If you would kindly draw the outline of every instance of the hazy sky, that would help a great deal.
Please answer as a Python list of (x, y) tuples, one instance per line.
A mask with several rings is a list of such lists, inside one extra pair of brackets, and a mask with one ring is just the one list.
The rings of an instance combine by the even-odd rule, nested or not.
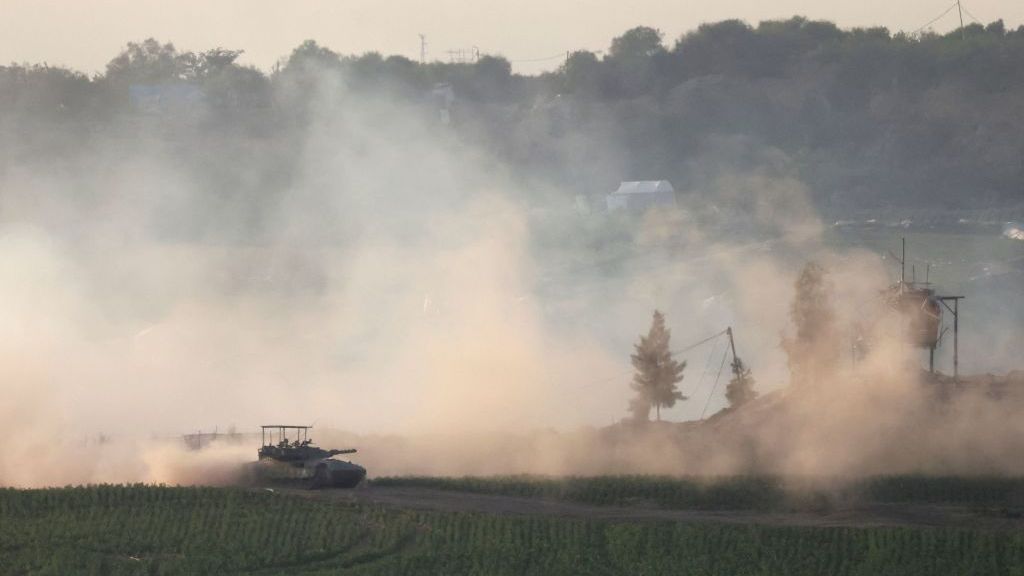
[[(740, 18), (753, 22), (797, 14), (816, 19), (828, 19), (845, 26), (885, 25), (893, 30), (915, 30), (948, 8), (952, 0), (779, 0), (772, 2), (745, 0), (477, 0), (37, 0), (1, 0), (0, 5), (0, 62), (45, 62), (69, 66), (89, 72), (100, 71), (127, 41), (153, 37), (174, 43), (179, 49), (200, 50), (218, 46), (245, 50), (244, 61), (266, 69), (308, 37), (343, 53), (360, 53), (373, 50), (419, 58), (419, 32), (427, 35), (429, 59), (449, 59), (448, 50), (479, 48), (481, 52), (502, 54), (514, 61), (517, 72), (532, 72), (557, 66), (561, 60), (555, 56), (572, 49), (604, 50), (614, 36), (635, 25), (649, 25), (663, 30), (668, 41), (706, 21)], [(965, 0), (964, 6), (984, 23), (1000, 18), (1014, 28), (1024, 23), (1024, 0)], [(935, 31), (944, 31), (958, 25), (955, 9), (934, 25)]]

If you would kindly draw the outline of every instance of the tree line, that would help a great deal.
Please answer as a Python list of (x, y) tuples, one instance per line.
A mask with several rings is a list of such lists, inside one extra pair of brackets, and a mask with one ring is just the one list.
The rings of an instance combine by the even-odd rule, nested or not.
[[(241, 138), (277, 138), (308, 120), (316, 98), (344, 101), (361, 94), (416, 107), (429, 119), (440, 105), (450, 107), (451, 129), (521, 173), (542, 179), (568, 196), (610, 191), (621, 179), (670, 179), (682, 192), (706, 192), (720, 173), (768, 169), (794, 176), (808, 186), (817, 205), (827, 211), (894, 206), (957, 208), (1021, 204), (1024, 155), (1024, 27), (1008, 30), (1001, 20), (944, 34), (895, 34), (884, 28), (841, 29), (832, 23), (797, 17), (753, 25), (737, 20), (704, 24), (668, 43), (657, 28), (636, 27), (613, 39), (605, 52), (575, 51), (554, 71), (531, 76), (515, 74), (508, 59), (487, 54), (470, 63), (418, 62), (399, 55), (342, 55), (309, 39), (267, 71), (239, 63), (242, 50), (221, 48), (190, 52), (153, 39), (130, 43), (97, 75), (40, 63), (0, 65), (0, 127), (10, 136), (2, 144), (13, 152), (3, 158), (67, 154), (96, 131), (140, 114), (139, 94), (169, 86), (192, 86), (202, 95), (201, 111), (177, 110), (197, 129), (233, 130)], [(450, 88), (454, 103), (439, 104), (434, 92), (440, 84)], [(325, 84), (341, 88), (325, 94)]]

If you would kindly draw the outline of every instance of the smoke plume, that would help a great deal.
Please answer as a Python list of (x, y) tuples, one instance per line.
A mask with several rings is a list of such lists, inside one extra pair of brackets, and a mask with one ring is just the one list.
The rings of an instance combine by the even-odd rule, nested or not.
[[(486, 135), (457, 133), (421, 108), (322, 79), (311, 85), (310, 108), (272, 132), (230, 137), (215, 126), (181, 126), (148, 118), (116, 121), (75, 139), (79, 151), (56, 158), (6, 158), (0, 180), (0, 299), (6, 312), (0, 327), (0, 485), (39, 486), (94, 482), (230, 483), (237, 465), (256, 456), (252, 441), (187, 452), (179, 435), (231, 424), (246, 432), (264, 423), (315, 424), (320, 444), (354, 444), (372, 475), (527, 473), (724, 473), (859, 474), (910, 471), (1018, 471), (1021, 444), (1016, 403), (995, 402), (982, 393), (965, 392), (946, 404), (919, 379), (919, 354), (892, 335), (899, 330), (878, 321), (870, 353), (854, 367), (844, 362), (849, 327), (890, 280), (884, 264), (873, 252), (829, 245), (806, 189), (782, 152), (726, 139), (707, 150), (676, 209), (633, 216), (577, 211), (572, 197), (535, 174), (512, 174), (479, 144)], [(628, 353), (656, 307), (666, 312), (676, 348), (733, 326), (742, 359), (754, 370), (762, 398), (748, 407), (698, 424), (629, 426), (620, 423), (630, 399)], [(692, 420), (724, 408), (724, 381), (713, 394), (711, 384), (725, 345), (720, 341), (691, 354), (681, 388), (692, 399), (663, 414), (670, 421)], [(830, 329), (812, 336), (793, 333), (794, 284), (805, 262), (814, 260), (829, 274)], [(790, 383), (790, 369), (827, 355), (828, 361)], [(610, 142), (605, 157), (622, 153)]]

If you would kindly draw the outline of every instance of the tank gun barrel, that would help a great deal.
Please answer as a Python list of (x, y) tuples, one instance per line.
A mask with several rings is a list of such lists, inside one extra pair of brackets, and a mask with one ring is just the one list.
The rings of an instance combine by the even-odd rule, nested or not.
[(330, 456), (344, 454), (350, 454), (358, 452), (356, 449), (332, 449), (328, 451)]

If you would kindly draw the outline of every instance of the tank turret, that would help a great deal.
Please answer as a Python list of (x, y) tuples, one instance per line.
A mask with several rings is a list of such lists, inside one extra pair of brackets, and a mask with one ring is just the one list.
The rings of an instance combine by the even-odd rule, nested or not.
[(357, 453), (356, 449), (324, 449), (316, 446), (308, 436), (309, 426), (277, 425), (262, 425), (261, 445), (258, 451), (257, 473), (259, 477), (272, 480), (303, 481), (311, 488), (334, 487), (343, 487), (350, 488), (359, 484), (366, 476), (366, 469), (354, 463), (332, 458), (337, 455)]

